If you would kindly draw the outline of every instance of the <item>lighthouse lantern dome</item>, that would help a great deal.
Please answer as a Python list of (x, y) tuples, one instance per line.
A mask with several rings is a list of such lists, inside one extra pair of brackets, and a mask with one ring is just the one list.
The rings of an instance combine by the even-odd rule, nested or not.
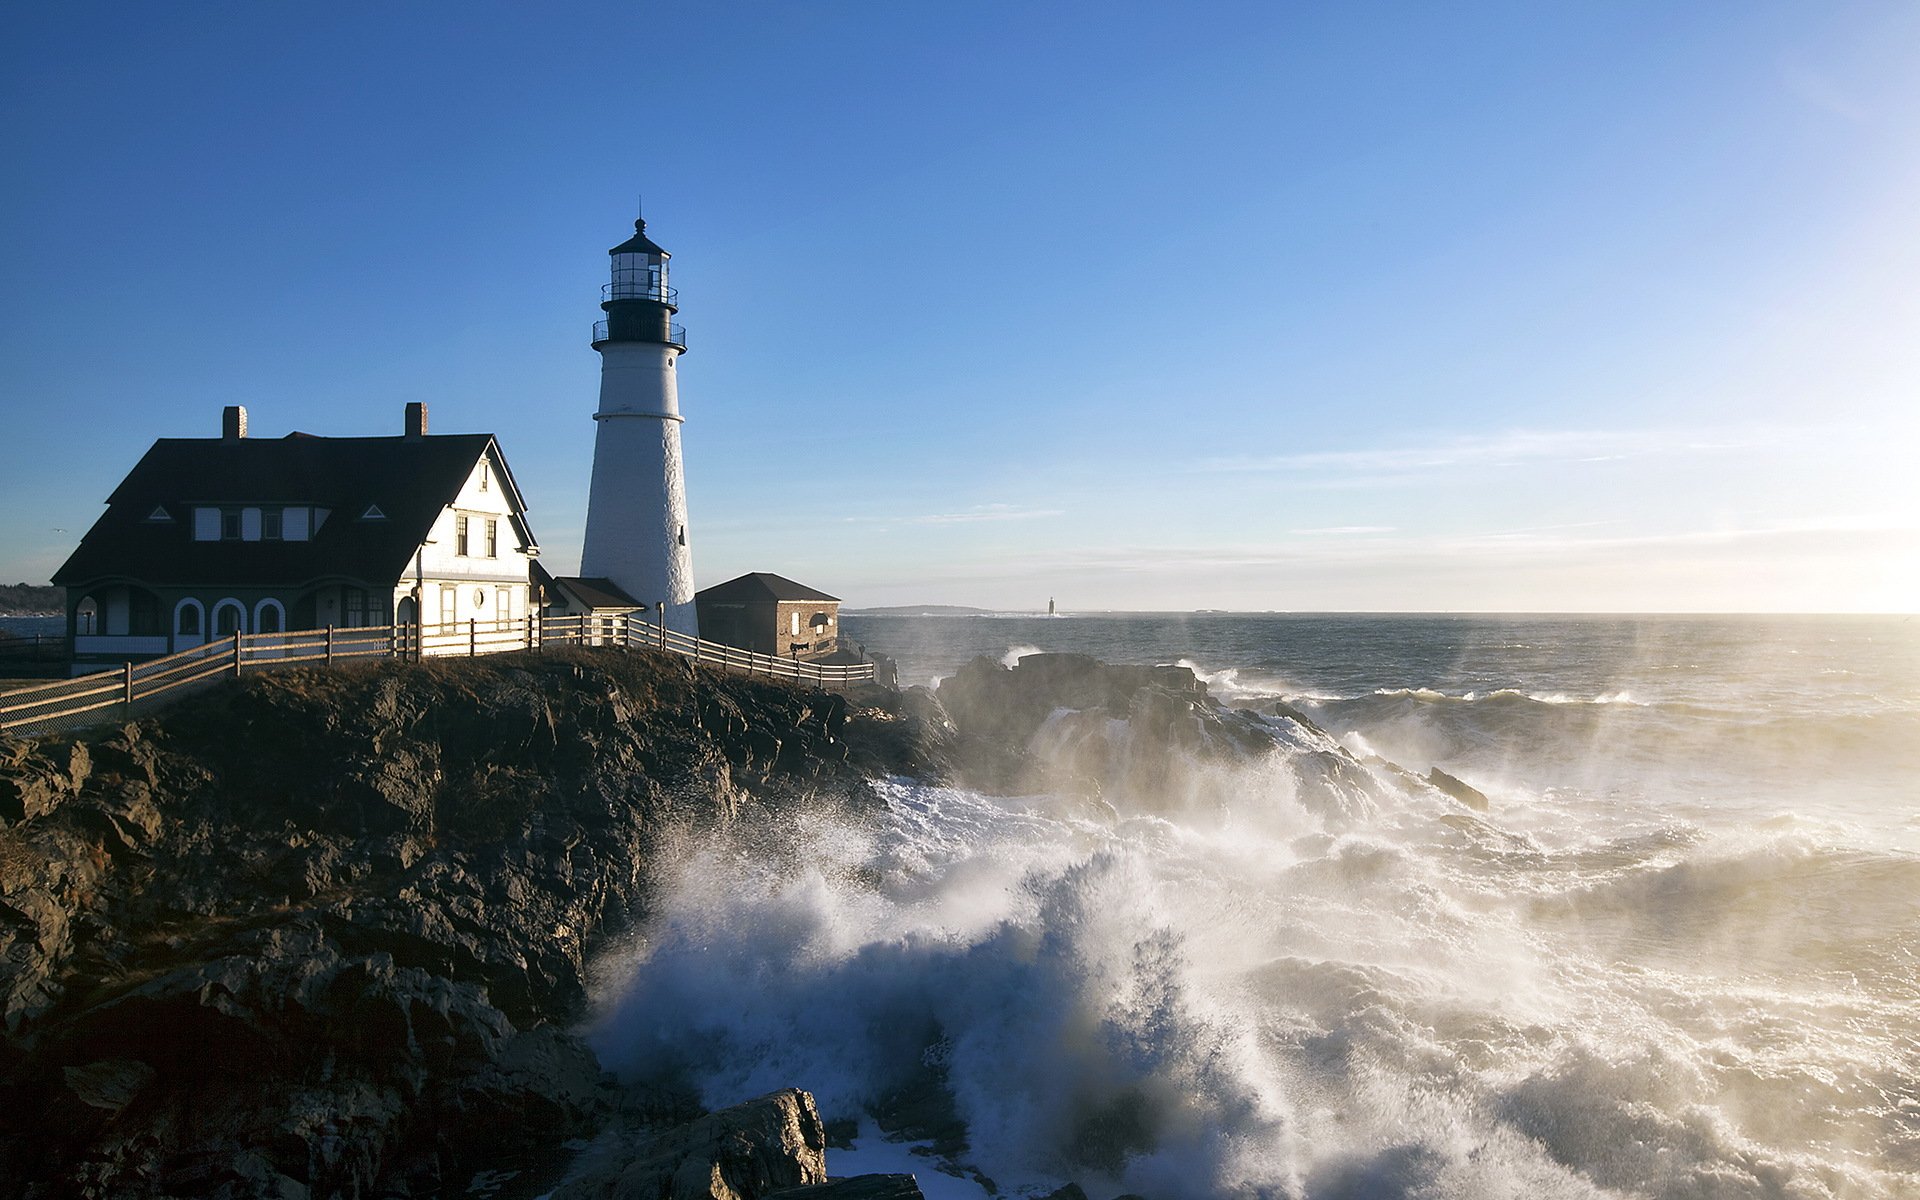
[(669, 253), (645, 236), (645, 220), (636, 220), (634, 237), (611, 249), (612, 275), (606, 298), (610, 300), (631, 299), (655, 300), (664, 303), (673, 303), (674, 295), (667, 282)]

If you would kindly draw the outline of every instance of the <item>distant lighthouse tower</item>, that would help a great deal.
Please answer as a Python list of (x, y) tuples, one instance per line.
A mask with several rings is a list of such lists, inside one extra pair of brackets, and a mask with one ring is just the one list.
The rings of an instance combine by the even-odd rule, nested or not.
[(677, 389), (676, 360), (685, 350), (684, 328), (670, 321), (677, 312), (677, 293), (668, 284), (668, 252), (646, 237), (644, 220), (637, 220), (634, 237), (611, 249), (611, 282), (602, 289), (606, 319), (595, 324), (592, 345), (603, 357), (595, 450), (580, 575), (607, 578), (654, 614), (663, 603), (667, 628), (697, 636)]

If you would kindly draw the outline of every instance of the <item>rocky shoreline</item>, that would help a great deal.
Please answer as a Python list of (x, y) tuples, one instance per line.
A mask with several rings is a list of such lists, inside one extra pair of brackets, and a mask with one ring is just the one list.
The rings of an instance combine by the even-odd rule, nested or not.
[[(1292, 738), (1296, 761), (1335, 780), (1362, 767), (1301, 717), (1223, 709), (1185, 668), (1120, 668), (1065, 654), (1030, 657), (1013, 670), (979, 659), (934, 692), (870, 689), (851, 698), (714, 673), (653, 652), (565, 651), (445, 662), (277, 672), (236, 681), (150, 719), (77, 737), (0, 745), (0, 1197), (422, 1197), (462, 1194), (472, 1174), (504, 1159), (598, 1136), (599, 1175), (582, 1165), (556, 1195), (713, 1197), (918, 1195), (909, 1178), (828, 1184), (824, 1129), (805, 1092), (778, 1093), (726, 1114), (704, 1114), (685, 1086), (621, 1087), (571, 1031), (587, 1013), (588, 964), (597, 949), (646, 916), (649, 861), (663, 838), (751, 821), (779, 822), (800, 807), (878, 805), (870, 779), (906, 775), (997, 791), (1046, 788), (1086, 794), (1152, 786), (1171, 755), (1240, 756)], [(885, 1129), (929, 1141), (951, 1162), (964, 1156), (966, 1135), (936, 1077), (876, 1113)], [(1074, 723), (1121, 720), (1134, 730), (1130, 746), (1065, 737)]]

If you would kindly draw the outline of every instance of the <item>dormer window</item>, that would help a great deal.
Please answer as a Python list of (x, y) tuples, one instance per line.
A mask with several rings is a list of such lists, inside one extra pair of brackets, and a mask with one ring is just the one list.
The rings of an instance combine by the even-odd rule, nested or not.
[(173, 519), (164, 506), (157, 506), (145, 519), (150, 522), (171, 522)]
[(386, 520), (386, 514), (376, 505), (370, 504), (360, 516), (360, 520)]
[(479, 468), (477, 486), (477, 490), (483, 493), (490, 490), (490, 473), (487, 465), (483, 462)]

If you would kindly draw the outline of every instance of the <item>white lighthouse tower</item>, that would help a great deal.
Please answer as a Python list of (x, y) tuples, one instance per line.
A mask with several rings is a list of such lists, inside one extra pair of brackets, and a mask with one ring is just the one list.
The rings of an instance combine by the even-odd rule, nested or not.
[(645, 220), (638, 220), (633, 238), (611, 249), (611, 281), (603, 290), (604, 320), (595, 324), (592, 346), (603, 358), (596, 441), (581, 567), (582, 577), (608, 579), (653, 613), (663, 604), (667, 628), (697, 636), (677, 389), (676, 360), (685, 350), (684, 329), (670, 320), (677, 311), (677, 293), (668, 284), (668, 253), (645, 236)]

